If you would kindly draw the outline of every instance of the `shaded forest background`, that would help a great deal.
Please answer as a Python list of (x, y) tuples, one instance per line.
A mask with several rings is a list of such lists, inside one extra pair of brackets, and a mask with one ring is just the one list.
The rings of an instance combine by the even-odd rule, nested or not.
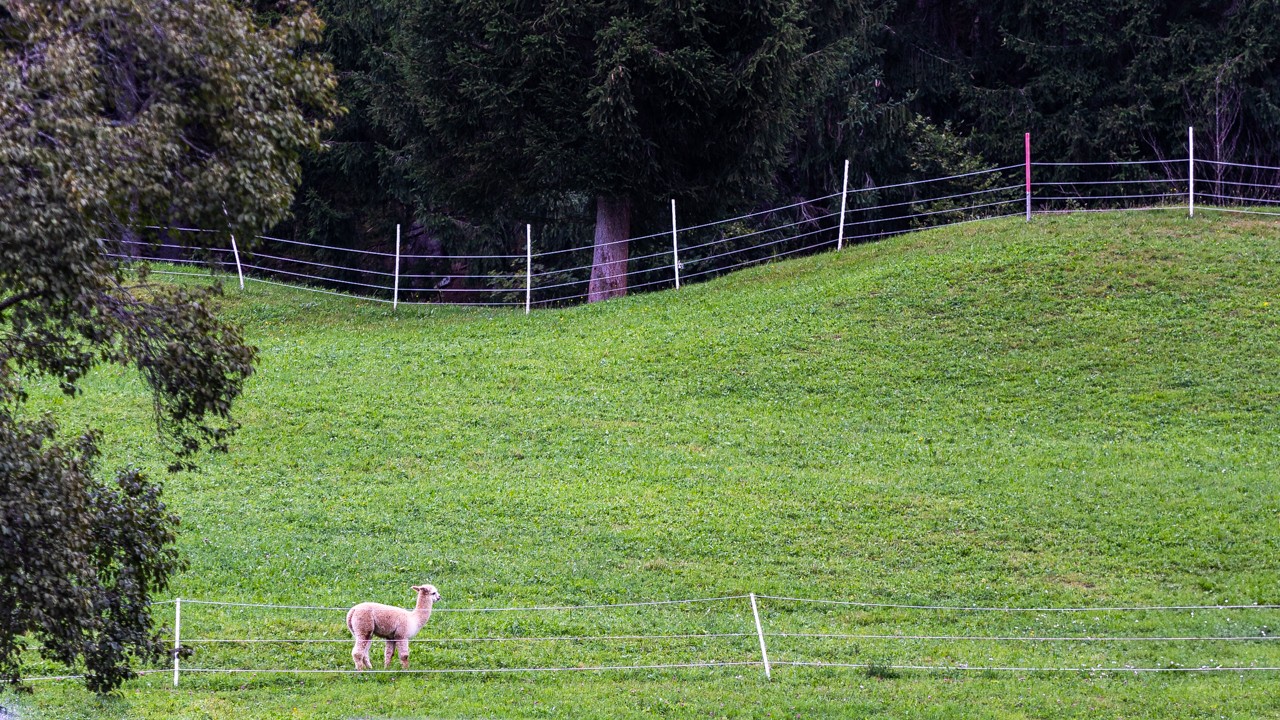
[[(1093, 0), (927, 0), (907, 1), (813, 0), (796, 4), (803, 15), (805, 65), (788, 99), (785, 146), (766, 171), (746, 182), (679, 194), (682, 226), (779, 205), (801, 202), (796, 213), (821, 213), (803, 202), (839, 191), (843, 160), (851, 160), (850, 188), (870, 188), (1022, 161), (1022, 133), (1031, 132), (1036, 160), (1081, 163), (1132, 160), (1171, 160), (1162, 170), (1170, 177), (1184, 177), (1188, 125), (1197, 128), (1197, 157), (1260, 165), (1280, 165), (1280, 3), (1275, 0)], [(332, 247), (392, 252), (396, 223), (404, 225), (404, 253), (434, 257), (414, 267), (457, 291), (484, 274), (512, 271), (520, 262), (458, 258), (462, 255), (523, 254), (523, 223), (534, 223), (538, 250), (590, 245), (597, 199), (587, 192), (493, 192), (492, 201), (461, 209), (422, 167), (433, 146), (415, 119), (404, 48), (432, 29), (412, 21), (431, 0), (314, 0), (327, 25), (322, 45), (340, 76), (340, 102), (347, 110), (325, 139), (326, 151), (306, 153), (292, 217), (264, 234)], [(668, 197), (656, 194), (635, 201), (632, 237), (670, 229)], [(353, 258), (325, 250), (290, 247), (290, 256), (350, 264)], [(615, 3), (620, 11), (643, 12), (675, 3), (653, 0), (647, 3)], [(633, 248), (633, 256), (651, 252), (670, 239), (660, 238)], [(488, 2), (482, 11), (500, 14), (520, 3)], [(1054, 179), (1080, 179), (1081, 168), (1063, 168)], [(275, 6), (263, 1), (257, 11), (269, 23)]]

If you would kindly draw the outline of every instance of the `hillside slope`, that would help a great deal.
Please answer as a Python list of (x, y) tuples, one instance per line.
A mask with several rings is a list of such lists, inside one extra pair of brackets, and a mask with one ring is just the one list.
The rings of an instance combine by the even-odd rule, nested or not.
[[(244, 322), (263, 359), (239, 410), (244, 426), (229, 455), (167, 480), (167, 496), (184, 518), (183, 551), (192, 564), (172, 592), (187, 598), (340, 606), (365, 599), (408, 604), (408, 585), (430, 581), (444, 593), (443, 607), (583, 604), (754, 593), (884, 603), (1021, 606), (1280, 603), (1280, 326), (1280, 223), (1133, 213), (998, 221), (944, 229), (753, 269), (681, 290), (534, 314), (450, 308), (399, 308), (260, 285), (228, 291), (227, 312)], [(906, 664), (1029, 663), (1279, 662), (1270, 646), (975, 648), (970, 645), (787, 645), (779, 638), (778, 658)], [(415, 663), (444, 667), (518, 666), (755, 658), (749, 637), (736, 645), (597, 648), (416, 649)], [(72, 429), (90, 421), (108, 428), (110, 465), (143, 456), (159, 468), (141, 384), (125, 373), (93, 377), (83, 400), (64, 403), (47, 387), (39, 395)], [(542, 620), (439, 615), (428, 629), (441, 634), (743, 631), (742, 606), (704, 612)], [(883, 680), (865, 711), (1016, 715), (1012, 685), (949, 687), (933, 674), (915, 682)], [(788, 629), (1009, 632), (1029, 617), (898, 615), (822, 617), (777, 601), (765, 611), (767, 625)], [(1244, 703), (1246, 679), (1199, 676), (1115, 686), (1121, 714), (1158, 716), (1175, 703)], [(334, 617), (233, 615), (199, 607), (191, 632), (265, 638), (269, 630), (342, 638)], [(1280, 622), (1280, 611), (1209, 619), (1149, 614), (1099, 619), (1089, 632), (1228, 632)], [(585, 683), (544, 679), (545, 691), (589, 715), (618, 716), (609, 687), (645, 691), (652, 679), (594, 676)], [(206, 650), (197, 664), (226, 667), (347, 667), (349, 648), (336, 643), (308, 655)], [(805, 701), (816, 715), (842, 715), (849, 709), (813, 689), (828, 682), (794, 669), (782, 686), (753, 685), (751, 713)], [(706, 673), (688, 696), (690, 717), (737, 695), (733, 674)], [(515, 679), (470, 688), (442, 708), (466, 714), (520, 686)], [(1092, 692), (1074, 682), (1038, 676), (1037, 703)], [(378, 712), (413, 713), (412, 695), (389, 693)], [(77, 702), (75, 691), (51, 688), (38, 695), (48, 707)], [(127, 713), (158, 713), (157, 701), (139, 693)], [(1240, 711), (1275, 713), (1280, 707), (1259, 695)], [(341, 705), (343, 679), (313, 690)], [(170, 698), (166, 712), (198, 714), (198, 705)], [(223, 692), (233, 681), (194, 677), (189, 682)], [(263, 708), (274, 709), (273, 680), (262, 678)], [(432, 694), (473, 681), (431, 679)], [(512, 699), (502, 712), (520, 716), (534, 713)]]

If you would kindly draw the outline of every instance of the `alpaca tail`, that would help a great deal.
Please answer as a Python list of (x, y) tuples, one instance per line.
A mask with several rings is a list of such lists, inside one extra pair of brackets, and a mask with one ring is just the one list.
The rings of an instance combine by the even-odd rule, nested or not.
[(354, 608), (349, 611), (346, 617), (346, 625), (348, 628), (348, 630), (354, 634), (354, 629), (352, 626), (352, 616), (354, 612)]

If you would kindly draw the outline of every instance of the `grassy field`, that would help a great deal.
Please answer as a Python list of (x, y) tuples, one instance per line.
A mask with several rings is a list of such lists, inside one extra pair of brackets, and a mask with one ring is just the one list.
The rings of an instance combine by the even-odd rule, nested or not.
[[(1037, 607), (1280, 603), (1280, 223), (1205, 213), (1191, 221), (1173, 212), (1006, 220), (938, 230), (740, 272), (709, 283), (595, 305), (533, 313), (377, 304), (262, 285), (228, 292), (225, 312), (244, 323), (263, 360), (238, 410), (245, 425), (230, 454), (166, 479), (166, 496), (184, 518), (181, 549), (192, 565), (172, 594), (194, 599), (343, 607), (367, 599), (409, 606), (411, 584), (433, 582), (445, 596), (439, 609), (588, 604), (757, 594), (879, 603)], [(1280, 610), (1004, 612), (859, 608), (768, 599), (760, 607), (772, 661), (872, 664), (873, 670), (776, 666), (769, 682), (759, 666), (633, 671), (431, 675), (186, 674), (176, 691), (166, 675), (149, 675), (103, 703), (72, 683), (40, 683), (33, 696), (0, 699), (31, 718), (664, 717), (767, 718), (1280, 717), (1280, 672), (1125, 674), (1128, 667), (1280, 666), (1280, 640), (1060, 641), (795, 637), (799, 635), (1262, 637), (1280, 625)], [(415, 643), (414, 669), (468, 669), (758, 661), (760, 653), (749, 603), (745, 599), (642, 608), (496, 613), (437, 612), (419, 638), (519, 638), (491, 642)], [(82, 399), (63, 401), (52, 386), (37, 387), (37, 403), (56, 412), (68, 432), (93, 423), (109, 432), (107, 466), (139, 461), (163, 475), (143, 386), (134, 374), (108, 369), (91, 378)], [(343, 612), (183, 605), (183, 639), (344, 639)], [(351, 668), (349, 643), (197, 643), (187, 668)], [(1088, 671), (890, 670), (887, 665), (960, 665), (1093, 669)], [(542, 641), (535, 637), (720, 633), (724, 637)], [(32, 657), (32, 673), (57, 671)]]

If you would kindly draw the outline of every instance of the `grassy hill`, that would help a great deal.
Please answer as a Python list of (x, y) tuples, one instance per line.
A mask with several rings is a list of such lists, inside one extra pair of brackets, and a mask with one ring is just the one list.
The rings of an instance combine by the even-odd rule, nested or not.
[[(225, 311), (245, 324), (263, 359), (238, 412), (245, 425), (229, 454), (166, 480), (166, 496), (184, 518), (181, 549), (192, 565), (172, 594), (207, 600), (337, 606), (368, 600), (410, 605), (409, 585), (432, 581), (445, 596), (440, 608), (572, 605), (755, 594), (881, 603), (1039, 607), (1280, 603), (1280, 223), (1205, 213), (1191, 221), (1172, 212), (1014, 219), (936, 230), (736, 273), (706, 284), (583, 307), (534, 313), (384, 305), (262, 285), (229, 291)], [(772, 683), (752, 666), (655, 672), (390, 676), (185, 675), (176, 692), (163, 675), (137, 681), (104, 706), (73, 685), (45, 684), (21, 703), (32, 716), (176, 717), (811, 717), (1280, 716), (1276, 673), (985, 672), (775, 667)], [(546, 613), (438, 613), (419, 637), (749, 633), (721, 638), (415, 644), (415, 669), (618, 665), (759, 659), (749, 604), (739, 599), (694, 605)], [(1258, 636), (1280, 625), (1280, 610), (1013, 613), (854, 608), (765, 599), (761, 617), (769, 633), (985, 636)], [(1265, 641), (1067, 642), (770, 637), (771, 660), (864, 664), (1068, 667), (1280, 666), (1280, 644)], [(107, 429), (109, 466), (139, 460), (162, 473), (141, 381), (127, 372), (104, 371), (91, 378), (84, 398), (65, 402), (50, 385), (36, 394), (70, 432), (92, 422)], [(183, 606), (183, 638), (344, 638), (341, 612)], [(199, 644), (189, 668), (351, 668), (349, 643), (298, 645)]]

